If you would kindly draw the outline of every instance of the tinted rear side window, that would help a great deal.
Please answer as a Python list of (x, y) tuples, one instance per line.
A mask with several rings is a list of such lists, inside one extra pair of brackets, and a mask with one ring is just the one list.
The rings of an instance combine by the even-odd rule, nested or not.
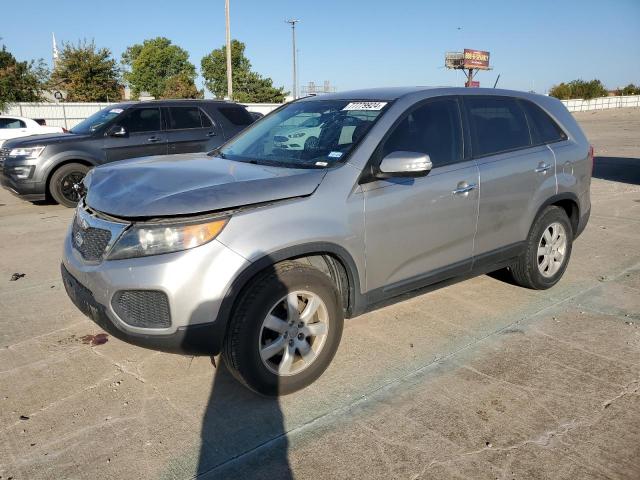
[(225, 106), (223, 107), (218, 107), (218, 111), (230, 122), (234, 125), (239, 126), (245, 126), (253, 123), (253, 119), (249, 113), (245, 109), (241, 107), (231, 106)]
[(558, 126), (554, 120), (539, 107), (533, 103), (528, 101), (521, 101), (522, 105), (526, 113), (531, 131), (532, 140), (534, 144), (550, 143), (566, 139), (566, 135), (562, 129)]
[(189, 129), (200, 128), (202, 127), (199, 108), (195, 107), (169, 107), (170, 115), (170, 122), (169, 129), (175, 130), (178, 129)]
[(159, 108), (136, 108), (131, 110), (127, 116), (123, 120), (121, 124), (129, 133), (157, 131), (161, 130), (160, 121), (160, 112)]
[(515, 99), (504, 97), (485, 97), (467, 96), (464, 100), (473, 135), (473, 156), (482, 156), (530, 146), (531, 140), (528, 127), (523, 110)]
[(382, 157), (395, 151), (407, 151), (424, 153), (429, 155), (434, 167), (459, 162), (462, 158), (462, 139), (460, 117), (460, 113), (457, 100), (453, 99), (442, 99), (429, 102), (411, 111), (395, 128), (384, 144), (382, 150)]
[(201, 110), (200, 111), (201, 121), (203, 129), (204, 128), (208, 128), (213, 126), (212, 123), (212, 122), (208, 116)]

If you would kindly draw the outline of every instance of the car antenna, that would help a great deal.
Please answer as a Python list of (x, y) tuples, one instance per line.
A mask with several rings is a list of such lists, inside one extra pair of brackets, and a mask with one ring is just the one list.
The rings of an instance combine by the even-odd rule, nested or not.
[(500, 74), (499, 73), (494, 84), (493, 88), (497, 88), (496, 87), (500, 78)]

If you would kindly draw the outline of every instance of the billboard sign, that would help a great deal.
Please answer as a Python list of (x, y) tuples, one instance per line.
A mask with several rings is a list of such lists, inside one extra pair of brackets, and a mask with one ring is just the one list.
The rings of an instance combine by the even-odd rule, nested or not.
[(489, 52), (469, 49), (464, 49), (464, 69), (480, 69), (489, 70)]

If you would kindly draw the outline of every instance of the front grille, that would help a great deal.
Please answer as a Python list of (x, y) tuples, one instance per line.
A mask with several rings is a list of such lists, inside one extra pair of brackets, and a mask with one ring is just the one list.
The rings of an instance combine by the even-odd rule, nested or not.
[(10, 151), (10, 149), (6, 148), (1, 148), (0, 151), (0, 170), (2, 170), (4, 163), (4, 161), (8, 158)]
[(68, 271), (64, 265), (61, 265), (61, 271), (64, 285), (68, 295), (76, 306), (80, 309), (82, 313), (92, 318), (92, 307), (94, 310), (97, 306), (92, 293), (72, 276)]
[(117, 315), (126, 323), (132, 326), (146, 328), (166, 328), (171, 326), (171, 320), (168, 299), (164, 292), (151, 290), (123, 290), (116, 292), (112, 300), (112, 306)]
[(106, 249), (111, 239), (111, 233), (109, 230), (92, 227), (83, 228), (76, 216), (73, 223), (72, 234), (72, 242), (73, 246), (81, 255), (84, 260), (91, 261), (98, 261), (102, 259)]

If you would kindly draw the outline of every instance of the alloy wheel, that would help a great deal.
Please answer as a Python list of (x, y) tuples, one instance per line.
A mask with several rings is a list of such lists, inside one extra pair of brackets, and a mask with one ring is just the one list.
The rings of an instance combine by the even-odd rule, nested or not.
[(539, 272), (546, 278), (553, 277), (559, 270), (562, 266), (565, 260), (567, 249), (567, 235), (564, 226), (558, 222), (554, 222), (545, 229), (539, 241), (537, 252), (537, 261)]
[(262, 323), (259, 339), (260, 356), (264, 365), (273, 373), (280, 376), (288, 376), (297, 374), (311, 365), (315, 361), (325, 345), (329, 329), (329, 315), (326, 305), (318, 295), (307, 291), (293, 291), (282, 298), (272, 307)]

